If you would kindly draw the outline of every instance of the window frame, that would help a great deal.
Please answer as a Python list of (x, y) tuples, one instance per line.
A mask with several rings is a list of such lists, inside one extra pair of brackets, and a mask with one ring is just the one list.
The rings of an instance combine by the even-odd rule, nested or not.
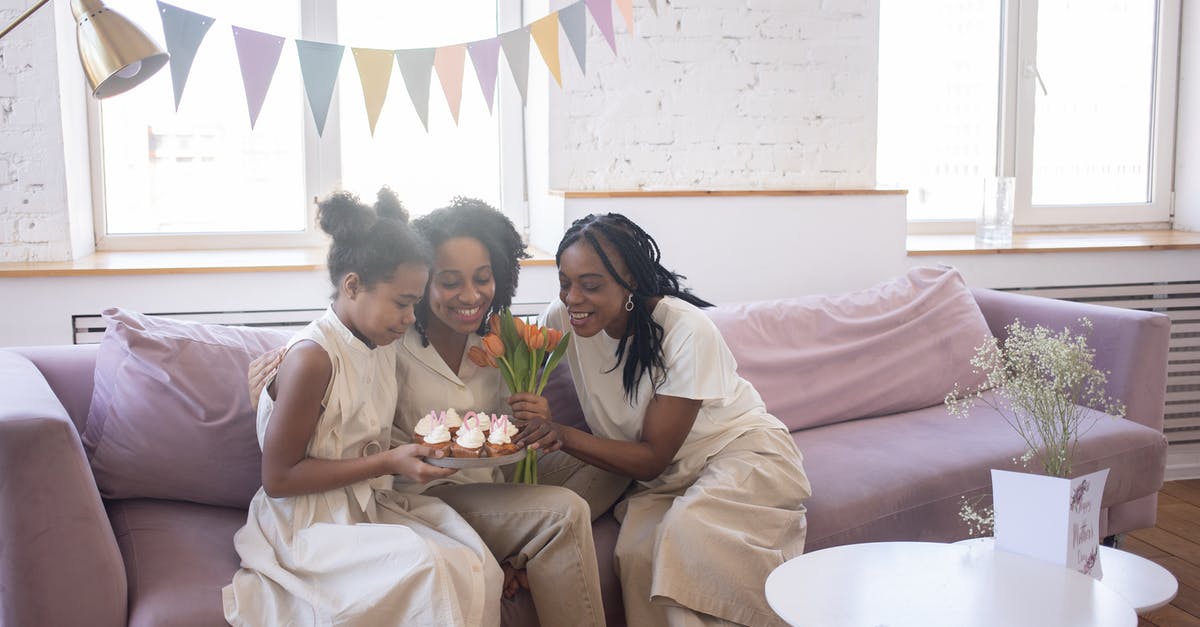
[[(1001, 0), (1001, 48), (998, 52), (1001, 81), (998, 87), (997, 175), (1017, 178), (1017, 194), (1014, 200), (1014, 225), (1018, 227), (1039, 228), (1063, 227), (1072, 229), (1169, 226), (1173, 217), (1174, 156), (1181, 6), (1181, 0), (1156, 0), (1154, 82), (1150, 159), (1150, 201), (1146, 203), (1071, 205), (1032, 205), (1032, 197), (1035, 93), (1039, 88), (1036, 72), (1036, 53), (1038, 0)], [(908, 231), (914, 234), (965, 233), (974, 231), (975, 220), (909, 220)]]
[[(305, 208), (305, 230), (301, 232), (248, 232), (108, 235), (100, 103), (94, 99), (88, 99), (86, 128), (89, 139), (89, 163), (95, 249), (101, 251), (247, 249), (252, 248), (293, 248), (323, 246), (329, 240), (316, 226), (317, 199), (341, 187), (341, 149), (340, 94), (334, 90), (323, 137), (319, 137), (305, 110), (303, 129)], [(495, 114), (498, 118), (497, 131), (500, 135), (500, 209), (512, 220), (517, 229), (527, 237), (529, 225), (525, 164), (524, 109), (514, 81), (502, 78), (509, 73), (502, 68), (496, 81)], [(296, 0), (301, 16), (301, 38), (318, 41), (338, 42), (336, 2), (325, 0)], [(498, 34), (523, 25), (522, 2), (496, 0)], [(301, 98), (295, 106), (307, 107)]]

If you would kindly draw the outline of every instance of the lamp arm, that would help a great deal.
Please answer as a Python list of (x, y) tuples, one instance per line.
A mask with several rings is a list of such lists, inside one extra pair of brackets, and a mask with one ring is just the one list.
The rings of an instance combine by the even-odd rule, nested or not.
[(36, 3), (18, 17), (10, 24), (0, 31), (0, 40), (17, 26), (33, 14), (39, 9), (48, 3), (51, 0), (39, 0)]

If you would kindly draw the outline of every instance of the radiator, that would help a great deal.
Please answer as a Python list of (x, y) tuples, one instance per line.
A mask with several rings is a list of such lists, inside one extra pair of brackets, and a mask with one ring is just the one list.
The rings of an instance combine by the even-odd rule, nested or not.
[(1164, 415), (1164, 431), (1169, 443), (1166, 480), (1200, 478), (1200, 281), (1018, 288), (1007, 291), (1067, 300), (1164, 313), (1171, 318), (1171, 336), (1168, 360), (1168, 375)]
[[(245, 326), (293, 331), (299, 330), (324, 312), (325, 308), (312, 308), (310, 309), (291, 309), (244, 311), (147, 313), (151, 315), (202, 323)], [(99, 343), (105, 331), (104, 318), (98, 314), (79, 314), (71, 316), (74, 344)], [(514, 303), (511, 308), (514, 315), (529, 319), (535, 318), (543, 312), (548, 303)]]

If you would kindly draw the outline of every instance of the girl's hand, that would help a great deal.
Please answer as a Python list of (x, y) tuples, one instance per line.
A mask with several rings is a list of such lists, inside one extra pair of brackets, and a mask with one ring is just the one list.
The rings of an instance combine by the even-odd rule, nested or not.
[(519, 425), (530, 420), (539, 419), (552, 422), (552, 418), (547, 398), (531, 393), (518, 393), (509, 397), (507, 401), (512, 408), (514, 422)]
[(266, 381), (275, 375), (284, 353), (284, 346), (263, 354), (256, 358), (250, 363), (248, 371), (248, 379), (249, 397), (252, 408), (257, 410), (259, 398)]
[(444, 452), (424, 445), (414, 444), (405, 444), (389, 450), (383, 454), (388, 456), (388, 462), (393, 474), (399, 474), (419, 483), (426, 483), (433, 480), (447, 477), (455, 473), (457, 469), (439, 467), (427, 463), (420, 458), (426, 457), (439, 458), (446, 456)]
[(562, 448), (564, 444), (562, 433), (566, 428), (561, 425), (539, 418), (534, 418), (527, 421), (513, 440), (514, 444), (540, 450), (546, 453), (556, 451)]

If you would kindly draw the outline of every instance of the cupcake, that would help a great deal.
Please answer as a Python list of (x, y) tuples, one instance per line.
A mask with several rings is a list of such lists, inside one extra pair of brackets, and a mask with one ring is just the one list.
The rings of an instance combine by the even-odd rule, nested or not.
[(501, 415), (491, 423), (492, 429), (484, 445), (490, 456), (495, 457), (508, 455), (519, 451), (519, 447), (512, 443), (512, 437), (518, 432), (517, 428), (510, 423), (507, 415)]
[(473, 416), (478, 420), (479, 428), (484, 432), (485, 436), (491, 431), (493, 417), (484, 411), (479, 411), (477, 412), (468, 412), (464, 418), (464, 421), (468, 417)]
[(462, 419), (456, 411), (452, 408), (449, 408), (440, 414), (444, 417), (444, 419), (447, 427), (452, 435), (455, 435), (463, 423)]
[(434, 416), (431, 411), (431, 418), (427, 433), (423, 435), (418, 434), (417, 436), (423, 444), (437, 450), (441, 450), (450, 454), (452, 446), (451, 436), (443, 418), (439, 415)]
[(415, 443), (422, 444), (425, 442), (424, 437), (429, 434), (434, 422), (438, 419), (438, 414), (432, 410), (417, 422), (413, 430), (413, 440)]
[(485, 437), (474, 416), (463, 422), (450, 446), (452, 457), (477, 458), (482, 456)]

